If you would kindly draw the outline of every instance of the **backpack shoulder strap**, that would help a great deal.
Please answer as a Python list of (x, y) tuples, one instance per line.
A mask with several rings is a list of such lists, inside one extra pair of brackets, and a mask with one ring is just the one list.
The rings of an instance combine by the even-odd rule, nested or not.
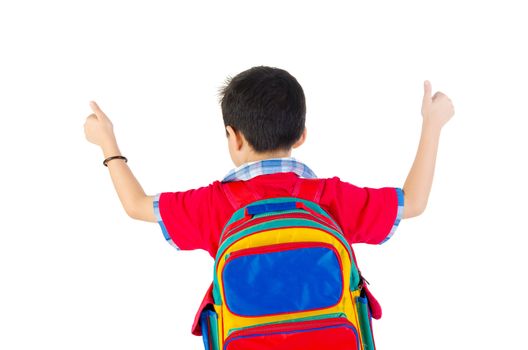
[[(224, 183), (222, 187), (227, 198), (235, 210), (236, 210), (249, 203), (263, 199), (254, 188), (246, 181), (234, 181), (230, 182)], [(319, 203), (325, 182), (324, 179), (307, 179), (299, 178), (296, 182), (291, 196), (312, 201), (316, 203)]]
[(245, 181), (226, 182), (222, 187), (227, 198), (231, 204), (234, 210), (237, 210), (243, 206), (247, 204), (261, 199), (258, 193)]
[(305, 179), (299, 178), (296, 183), (292, 195), (296, 197), (312, 201), (316, 203), (319, 203), (324, 185), (325, 182), (324, 179)]

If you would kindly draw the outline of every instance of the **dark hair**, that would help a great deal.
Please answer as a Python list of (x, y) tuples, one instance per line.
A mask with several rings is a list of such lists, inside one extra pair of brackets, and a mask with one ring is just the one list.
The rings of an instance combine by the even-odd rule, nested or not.
[(228, 77), (225, 84), (220, 90), (220, 102), (225, 126), (230, 126), (242, 133), (254, 150), (260, 152), (290, 149), (301, 136), (304, 130), (306, 109), (304, 91), (295, 78), (286, 71), (278, 68), (263, 66), (257, 66), (242, 72), (232, 78)]

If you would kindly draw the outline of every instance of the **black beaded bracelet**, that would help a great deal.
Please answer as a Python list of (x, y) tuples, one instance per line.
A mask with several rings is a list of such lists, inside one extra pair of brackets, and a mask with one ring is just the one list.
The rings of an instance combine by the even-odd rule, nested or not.
[(107, 167), (107, 162), (114, 159), (121, 159), (125, 160), (126, 163), (128, 161), (126, 157), (122, 156), (112, 156), (107, 158), (103, 161), (103, 165)]

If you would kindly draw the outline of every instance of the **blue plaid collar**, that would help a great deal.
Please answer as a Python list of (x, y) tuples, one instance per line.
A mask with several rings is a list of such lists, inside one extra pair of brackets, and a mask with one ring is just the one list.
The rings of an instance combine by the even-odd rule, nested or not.
[(222, 182), (227, 182), (243, 180), (243, 181), (251, 179), (257, 176), (279, 173), (285, 173), (292, 172), (303, 178), (316, 178), (315, 173), (307, 166), (291, 157), (287, 158), (280, 158), (268, 159), (244, 164), (239, 167), (232, 170), (225, 176)]

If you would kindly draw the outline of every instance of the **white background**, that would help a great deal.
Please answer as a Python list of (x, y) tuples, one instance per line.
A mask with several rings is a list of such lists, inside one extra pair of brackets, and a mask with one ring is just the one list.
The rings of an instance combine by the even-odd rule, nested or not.
[(307, 100), (308, 142), (294, 154), (322, 177), (337, 175), (357, 185), (373, 187), (402, 186), (414, 158), (421, 125), (420, 108), (425, 78), (454, 101), (456, 114), (442, 134), (433, 189), (426, 212), (418, 218), (403, 221), (393, 239), (381, 246), (356, 246), (358, 258), (373, 291), (383, 305), (384, 317), (374, 323), (378, 349), (510, 348), (526, 349), (526, 266), (527, 166), (527, 12), (520, 1), (376, 1), (347, 2), (241, 1), (120, 1), (1, 1), (0, 6), (0, 194), (0, 349), (201, 349), (201, 339), (189, 334), (194, 314), (212, 278), (212, 259), (202, 251), (178, 252), (165, 243), (157, 224), (135, 221), (126, 216), (115, 193), (100, 150), (85, 140), (83, 125), (93, 98), (111, 118), (122, 153), (147, 193), (192, 189), (222, 178), (231, 167), (217, 94), (225, 79), (258, 64), (286, 68), (303, 86)]

